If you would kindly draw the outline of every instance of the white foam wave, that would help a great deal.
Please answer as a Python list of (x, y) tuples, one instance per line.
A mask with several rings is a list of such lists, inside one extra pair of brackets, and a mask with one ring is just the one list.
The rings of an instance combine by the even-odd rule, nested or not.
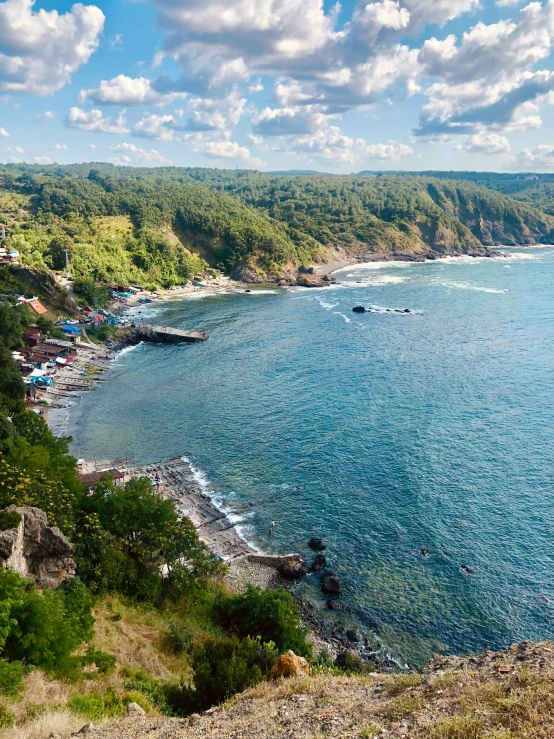
[(533, 254), (527, 253), (516, 252), (512, 253), (508, 252), (500, 252), (504, 255), (503, 258), (507, 260), (538, 260), (539, 258), (538, 256)]
[(472, 284), (467, 282), (443, 281), (441, 285), (448, 288), (483, 292), (487, 293), (496, 294), (504, 294), (509, 292), (508, 289), (491, 288)]
[(351, 323), (351, 319), (342, 313), (337, 311), (333, 311), (333, 312), (334, 313), (332, 314), (342, 316), (346, 323)]
[(138, 344), (125, 347), (122, 349), (117, 353), (117, 357), (120, 357), (130, 353), (138, 347), (142, 345), (144, 342), (140, 341)]
[(366, 312), (375, 313), (391, 313), (399, 315), (423, 315), (424, 311), (417, 309), (408, 309), (408, 314), (404, 309), (385, 307), (373, 304), (366, 307)]
[(318, 297), (317, 296), (317, 300), (321, 306), (322, 307), (326, 310), (330, 310), (338, 305), (338, 303), (333, 303), (335, 304), (325, 302), (325, 301)]

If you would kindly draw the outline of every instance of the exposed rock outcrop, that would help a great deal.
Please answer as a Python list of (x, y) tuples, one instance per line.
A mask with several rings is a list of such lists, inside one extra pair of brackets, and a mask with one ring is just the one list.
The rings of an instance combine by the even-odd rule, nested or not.
[(16, 527), (0, 531), (0, 564), (5, 568), (12, 570), (25, 577), (32, 577), (39, 588), (55, 588), (63, 581), (75, 575), (76, 567), (73, 557), (73, 547), (58, 528), (48, 526), (46, 514), (40, 508), (10, 506), (6, 511), (14, 511), (22, 517)]
[(309, 667), (305, 658), (298, 656), (290, 649), (288, 652), (280, 656), (278, 660), (272, 668), (271, 675), (273, 679), (277, 679), (281, 677), (302, 677), (309, 674)]

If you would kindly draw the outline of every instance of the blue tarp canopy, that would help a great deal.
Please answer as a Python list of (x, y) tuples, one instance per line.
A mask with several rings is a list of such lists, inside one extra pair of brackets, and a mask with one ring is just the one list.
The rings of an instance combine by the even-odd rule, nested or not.
[(75, 335), (79, 335), (81, 330), (76, 326), (70, 325), (68, 326), (63, 326), (61, 330), (66, 333), (68, 334)]

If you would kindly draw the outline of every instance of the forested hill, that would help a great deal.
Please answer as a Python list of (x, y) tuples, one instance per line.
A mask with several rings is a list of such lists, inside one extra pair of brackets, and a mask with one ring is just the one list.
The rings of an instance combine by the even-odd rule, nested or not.
[(153, 286), (177, 284), (208, 265), (261, 280), (295, 274), (299, 266), (328, 260), (335, 251), (354, 256), (375, 254), (383, 258), (402, 258), (429, 254), (483, 253), (486, 246), (553, 242), (554, 218), (522, 202), (467, 181), (410, 175), (298, 175), (198, 168), (129, 168), (103, 164), (57, 166), (7, 165), (0, 168), (0, 217), (8, 226), (8, 246), (19, 251), (24, 262), (32, 266), (63, 269), (67, 250), (75, 277), (100, 282), (127, 281)]

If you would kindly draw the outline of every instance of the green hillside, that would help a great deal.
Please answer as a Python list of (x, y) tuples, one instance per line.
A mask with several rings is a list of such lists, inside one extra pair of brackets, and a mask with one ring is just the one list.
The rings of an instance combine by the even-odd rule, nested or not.
[(336, 249), (353, 256), (376, 254), (384, 258), (423, 256), (432, 252), (441, 254), (484, 253), (484, 246), (545, 243), (554, 241), (554, 218), (522, 202), (469, 181), (417, 175), (298, 175), (198, 168), (129, 168), (103, 164), (62, 166), (5, 165), (0, 170), (0, 217), (8, 226), (8, 245), (21, 253), (23, 262), (30, 266), (64, 270), (67, 251), (75, 278), (103, 282), (126, 281), (151, 286), (177, 285), (208, 266), (241, 275), (245, 266), (259, 281), (296, 273), (298, 266), (321, 262)]

